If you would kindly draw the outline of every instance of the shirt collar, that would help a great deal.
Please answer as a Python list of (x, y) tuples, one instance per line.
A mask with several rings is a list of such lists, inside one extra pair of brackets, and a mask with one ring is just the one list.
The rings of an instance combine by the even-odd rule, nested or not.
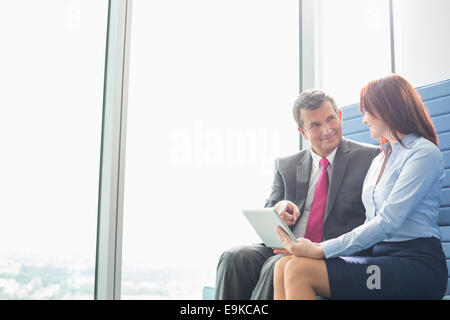
[[(312, 164), (314, 168), (318, 168), (319, 167), (320, 161), (323, 157), (317, 154), (313, 151), (312, 147), (310, 147), (310, 152), (312, 157), (313, 163), (314, 164)], [(329, 161), (330, 165), (328, 166), (332, 167), (336, 152), (338, 147), (337, 147), (325, 158)]]
[[(411, 147), (414, 142), (419, 138), (419, 136), (413, 133), (412, 133), (405, 135), (401, 140), (401, 141), (407, 148)], [(391, 146), (389, 142), (387, 142), (381, 147), (383, 151), (385, 151), (391, 149)], [(398, 147), (402, 147), (402, 146), (399, 141), (396, 141), (394, 144), (394, 149), (398, 149)]]

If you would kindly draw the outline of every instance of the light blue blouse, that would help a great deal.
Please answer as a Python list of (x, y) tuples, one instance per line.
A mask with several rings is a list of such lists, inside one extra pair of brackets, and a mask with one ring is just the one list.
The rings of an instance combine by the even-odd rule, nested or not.
[[(390, 242), (404, 241), (424, 237), (433, 237), (441, 239), (440, 231), (437, 222), (439, 212), (441, 187), (445, 174), (442, 154), (437, 146), (428, 140), (413, 134), (408, 134), (401, 140), (407, 148), (403, 147), (399, 142), (394, 143), (392, 152), (388, 160), (383, 174), (377, 186), (376, 181), (384, 161), (384, 153), (380, 153), (373, 161), (366, 175), (362, 192), (362, 201), (366, 210), (366, 219), (364, 224), (337, 238), (328, 240), (321, 243), (326, 258), (341, 256), (347, 256), (383, 241)], [(387, 143), (383, 149), (389, 149), (391, 144)]]

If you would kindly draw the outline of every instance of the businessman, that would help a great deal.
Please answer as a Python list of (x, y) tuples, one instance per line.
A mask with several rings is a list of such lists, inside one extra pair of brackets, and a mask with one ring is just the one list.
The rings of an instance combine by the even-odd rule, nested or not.
[[(342, 137), (342, 113), (331, 96), (321, 90), (309, 90), (300, 94), (293, 107), (293, 114), (299, 130), (303, 137), (310, 142), (310, 147), (290, 156), (275, 160), (275, 175), (270, 196), (264, 207), (273, 207), (291, 229), (297, 238), (302, 237), (318, 242), (337, 237), (362, 224), (365, 218), (365, 213), (361, 198), (362, 185), (368, 169), (373, 159), (379, 152), (379, 147), (358, 143)], [(260, 244), (232, 248), (221, 255), (217, 268), (215, 299), (273, 299), (273, 273), (275, 262), (284, 255), (275, 255), (272, 249)]]

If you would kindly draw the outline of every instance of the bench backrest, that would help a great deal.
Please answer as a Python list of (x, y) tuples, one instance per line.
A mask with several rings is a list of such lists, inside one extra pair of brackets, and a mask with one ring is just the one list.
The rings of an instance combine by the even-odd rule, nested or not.
[[(441, 204), (438, 222), (441, 230), (443, 247), (446, 256), (448, 269), (450, 270), (450, 79), (438, 83), (416, 88), (429, 111), (438, 134), (440, 148), (443, 153), (446, 176), (441, 193)], [(367, 125), (362, 123), (362, 116), (359, 110), (358, 104), (354, 104), (342, 108), (343, 116), (343, 135), (348, 138), (358, 141), (378, 145), (378, 142), (371, 138)], [(450, 287), (450, 277), (447, 283), (447, 293)]]

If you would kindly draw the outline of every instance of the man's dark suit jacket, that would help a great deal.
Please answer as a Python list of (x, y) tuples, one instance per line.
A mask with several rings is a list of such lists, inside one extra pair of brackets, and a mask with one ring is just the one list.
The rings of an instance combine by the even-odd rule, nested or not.
[[(325, 211), (323, 236), (324, 240), (335, 238), (349, 231), (362, 224), (365, 220), (365, 210), (361, 198), (362, 186), (367, 172), (373, 159), (380, 151), (379, 147), (359, 143), (348, 139), (342, 138), (335, 155)], [(270, 197), (266, 202), (265, 207), (272, 207), (281, 200), (288, 200), (296, 204), (302, 213), (305, 205), (311, 172), (312, 159), (309, 148), (303, 150), (296, 154), (275, 160), (275, 176)]]

